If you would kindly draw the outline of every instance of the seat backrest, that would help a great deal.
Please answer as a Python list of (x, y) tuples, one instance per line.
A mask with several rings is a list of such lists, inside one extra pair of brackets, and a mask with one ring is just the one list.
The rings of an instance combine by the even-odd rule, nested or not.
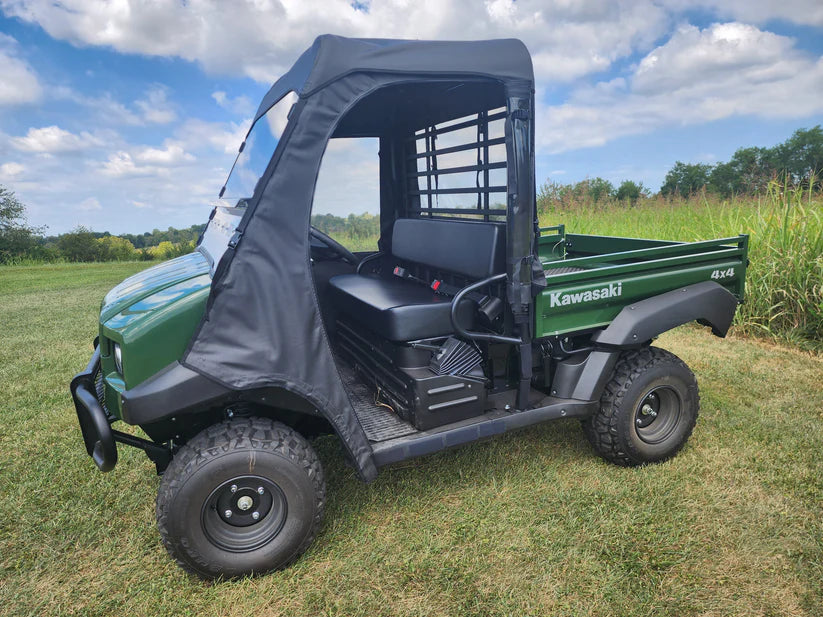
[(477, 281), (505, 271), (505, 224), (476, 221), (462, 221), (420, 218), (422, 219), (399, 219), (395, 221), (392, 236), (392, 254), (402, 260), (416, 263), (439, 270), (452, 272)]

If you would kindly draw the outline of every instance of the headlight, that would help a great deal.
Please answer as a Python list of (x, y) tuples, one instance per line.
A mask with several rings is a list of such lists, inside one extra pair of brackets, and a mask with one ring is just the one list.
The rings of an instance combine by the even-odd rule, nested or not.
[(119, 344), (115, 343), (113, 353), (115, 362), (115, 366), (118, 373), (123, 374), (122, 357), (122, 353), (121, 348)]

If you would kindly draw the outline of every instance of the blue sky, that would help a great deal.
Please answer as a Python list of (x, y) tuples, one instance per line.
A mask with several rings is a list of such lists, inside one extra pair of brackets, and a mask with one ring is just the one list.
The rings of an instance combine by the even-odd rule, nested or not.
[[(740, 146), (777, 144), (797, 129), (823, 123), (823, 4), (818, 0), (636, 0), (632, 1), (444, 0), (375, 0), (353, 4), (345, 0), (271, 0), (223, 2), (216, 0), (98, 1), (0, 0), (0, 183), (12, 189), (28, 207), (29, 221), (59, 234), (80, 224), (120, 234), (203, 222), (221, 186), (256, 105), (269, 86), (320, 33), (407, 38), (473, 39), (520, 37), (533, 53), (538, 91), (537, 138), (537, 179), (570, 182), (599, 175), (616, 183), (629, 178), (656, 190), (675, 160), (710, 163), (726, 159)], [(342, 214), (376, 208), (376, 161), (374, 144), (350, 144), (330, 149), (321, 174), (315, 210)]]

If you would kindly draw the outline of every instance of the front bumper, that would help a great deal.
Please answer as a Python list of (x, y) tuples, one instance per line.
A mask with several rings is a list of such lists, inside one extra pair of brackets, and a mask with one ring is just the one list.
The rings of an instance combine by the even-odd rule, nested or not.
[(87, 453), (91, 456), (100, 471), (105, 472), (112, 470), (117, 463), (118, 455), (115, 441), (114, 432), (111, 428), (109, 418), (97, 393), (103, 391), (97, 387), (97, 380), (101, 379), (100, 370), (100, 351), (99, 346), (95, 344), (95, 350), (84, 371), (76, 375), (71, 381), (70, 388)]
[(116, 419), (107, 412), (104, 401), (104, 391), (100, 363), (100, 350), (96, 340), (94, 352), (84, 371), (76, 375), (71, 381), (70, 390), (77, 414), (86, 450), (102, 473), (110, 471), (116, 466), (118, 458), (117, 442), (137, 448), (142, 449), (156, 466), (158, 474), (162, 473), (172, 459), (172, 448), (133, 435), (111, 429), (111, 423)]

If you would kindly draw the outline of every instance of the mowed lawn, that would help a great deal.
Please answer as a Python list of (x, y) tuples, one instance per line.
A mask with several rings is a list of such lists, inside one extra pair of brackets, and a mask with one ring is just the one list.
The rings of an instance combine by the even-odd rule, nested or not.
[(101, 296), (112, 286), (145, 263), (0, 268), (0, 388), (3, 397), (0, 438), (0, 615), (369, 615), (821, 615), (823, 605), (823, 360), (807, 354), (743, 338), (716, 339), (704, 328), (686, 327), (664, 336), (657, 343), (680, 355), (698, 375), (703, 406), (695, 433), (684, 451), (669, 463), (637, 469), (616, 468), (595, 457), (575, 420), (552, 423), (383, 470), (373, 485), (363, 485), (342, 461), (336, 440), (326, 437), (315, 443), (326, 469), (329, 499), (325, 526), (308, 553), (288, 570), (248, 580), (208, 584), (186, 575), (166, 556), (154, 524), (154, 499), (159, 480), (144, 454), (121, 446), (119, 464), (112, 473), (100, 474), (84, 451), (66, 385), (89, 358)]

